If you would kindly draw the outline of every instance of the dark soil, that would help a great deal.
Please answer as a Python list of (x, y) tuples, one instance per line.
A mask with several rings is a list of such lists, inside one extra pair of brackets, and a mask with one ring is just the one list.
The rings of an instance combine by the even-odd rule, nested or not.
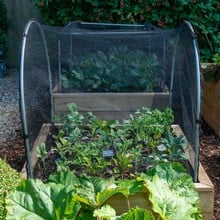
[(220, 137), (214, 134), (214, 132), (209, 128), (207, 124), (203, 123), (202, 126), (202, 132), (200, 140), (200, 160), (202, 164), (214, 186), (215, 193), (214, 200), (214, 213), (213, 220), (220, 220)]
[[(213, 220), (220, 220), (220, 137), (214, 134), (214, 133), (206, 123), (202, 123), (202, 129), (200, 141), (201, 150), (200, 155), (200, 160), (207, 173), (211, 180), (213, 184), (215, 189), (214, 208), (214, 213)], [(8, 163), (15, 169), (20, 172), (25, 162), (25, 154), (24, 143), (22, 137), (22, 132), (17, 130), (17, 135), (14, 137), (8, 138), (7, 143), (1, 143), (0, 148), (0, 158), (5, 158)]]
[(23, 138), (22, 131), (17, 131), (17, 135), (14, 137), (9, 137), (5, 143), (0, 143), (0, 158), (5, 159), (10, 164), (12, 168), (16, 169), (17, 171), (21, 171), (21, 170), (23, 167), (26, 159), (25, 156), (25, 151)]

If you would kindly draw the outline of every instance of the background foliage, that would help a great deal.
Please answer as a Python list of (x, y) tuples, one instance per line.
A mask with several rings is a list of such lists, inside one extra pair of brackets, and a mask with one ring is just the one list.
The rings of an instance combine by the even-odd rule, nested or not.
[(0, 50), (5, 50), (5, 44), (7, 40), (7, 33), (8, 25), (7, 16), (7, 12), (5, 4), (5, 1), (4, 0), (0, 0)]
[(191, 22), (198, 36), (198, 40), (203, 61), (211, 60), (213, 55), (220, 52), (219, 45), (220, 47), (220, 35), (218, 30), (220, 21), (220, 2), (216, 0), (209, 1), (205, 0), (135, 0), (131, 1), (127, 0), (32, 0), (39, 8), (46, 23), (52, 25), (64, 25), (72, 21), (80, 20), (83, 21), (102, 22), (123, 23), (136, 23), (140, 24), (145, 23), (150, 23), (163, 28), (168, 28), (177, 26), (182, 20), (187, 20)]

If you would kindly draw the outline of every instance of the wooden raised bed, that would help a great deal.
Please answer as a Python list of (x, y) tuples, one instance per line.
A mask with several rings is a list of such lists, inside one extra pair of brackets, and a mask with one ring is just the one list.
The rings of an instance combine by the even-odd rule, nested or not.
[(145, 107), (162, 109), (169, 106), (170, 92), (162, 92), (158, 93), (152, 92), (140, 93), (142, 92), (132, 93), (72, 93), (63, 93), (59, 92), (58, 86), (56, 86), (53, 91), (52, 96), (54, 108), (54, 115), (59, 115), (62, 113), (68, 113), (67, 103), (74, 103), (77, 105), (79, 112), (83, 113), (87, 112), (92, 111), (94, 115), (101, 119), (109, 120), (114, 119), (120, 120), (127, 117), (128, 115), (134, 113), (138, 109)]
[[(213, 218), (214, 195), (214, 187), (200, 162), (199, 167), (199, 182), (195, 183), (195, 187), (199, 194), (200, 200), (200, 206), (202, 214), (205, 220), (212, 220)], [(35, 142), (31, 154), (32, 165), (33, 169), (37, 164), (36, 151), (36, 147), (40, 144), (46, 142), (48, 134), (51, 130), (51, 124), (43, 124), (43, 125)], [(151, 205), (148, 199), (148, 192), (143, 191), (134, 195), (129, 197), (129, 202), (131, 208), (136, 206), (150, 209)], [(121, 195), (114, 195), (108, 202), (116, 211), (118, 215), (127, 211), (128, 211), (127, 201), (125, 197)], [(177, 135), (184, 134), (178, 125), (172, 125)], [(23, 177), (27, 179), (26, 167), (26, 163), (21, 172)], [(189, 156), (193, 151), (190, 146), (186, 152)], [(192, 165), (192, 161), (190, 158), (189, 161)]]
[(204, 119), (208, 124), (215, 132), (219, 137), (220, 135), (220, 81), (217, 83), (211, 82), (207, 82), (203, 80), (202, 82), (203, 98), (202, 115)]

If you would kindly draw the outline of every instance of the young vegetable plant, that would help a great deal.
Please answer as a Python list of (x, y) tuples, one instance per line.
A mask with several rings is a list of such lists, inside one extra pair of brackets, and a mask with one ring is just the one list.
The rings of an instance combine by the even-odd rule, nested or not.
[(91, 113), (83, 115), (79, 113), (75, 104), (69, 104), (70, 113), (61, 118), (61, 125), (59, 128), (58, 133), (54, 135), (55, 145), (52, 150), (58, 155), (56, 161), (58, 170), (73, 170), (76, 175), (84, 174), (102, 177), (108, 177), (114, 175), (117, 179), (132, 178), (140, 172), (146, 170), (162, 161), (180, 161), (187, 158), (182, 149), (187, 147), (184, 137), (173, 134), (171, 126), (174, 119), (171, 109), (165, 109), (164, 111), (156, 110), (151, 110), (147, 108), (142, 108), (125, 120), (121, 122), (112, 120), (108, 121), (98, 119)]
[(48, 154), (48, 152), (47, 152), (45, 143), (41, 143), (38, 147), (37, 145), (36, 151), (36, 155), (40, 160), (40, 162), (41, 160), (43, 164), (43, 168), (45, 168), (45, 160)]
[(82, 56), (75, 56), (73, 55), (68, 67), (63, 69), (62, 80), (64, 88), (69, 88), (74, 91), (95, 92), (146, 92), (150, 91), (161, 90), (161, 78), (157, 58), (155, 54), (148, 56), (141, 50), (132, 50), (125, 46), (121, 46), (119, 47), (113, 47), (106, 52), (100, 51), (88, 53)]

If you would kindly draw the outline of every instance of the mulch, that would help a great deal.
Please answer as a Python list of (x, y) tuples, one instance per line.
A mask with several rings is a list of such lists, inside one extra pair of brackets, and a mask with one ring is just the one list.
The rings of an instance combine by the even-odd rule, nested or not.
[[(213, 220), (220, 220), (220, 137), (214, 134), (213, 130), (205, 123), (203, 121), (202, 125), (200, 141), (200, 160), (202, 164), (214, 186), (215, 191), (214, 206), (214, 213)], [(8, 138), (7, 142), (0, 145), (0, 158), (5, 158), (8, 163), (15, 169), (20, 172), (25, 162), (25, 153), (24, 144), (21, 131), (17, 131), (17, 135), (14, 137)]]

